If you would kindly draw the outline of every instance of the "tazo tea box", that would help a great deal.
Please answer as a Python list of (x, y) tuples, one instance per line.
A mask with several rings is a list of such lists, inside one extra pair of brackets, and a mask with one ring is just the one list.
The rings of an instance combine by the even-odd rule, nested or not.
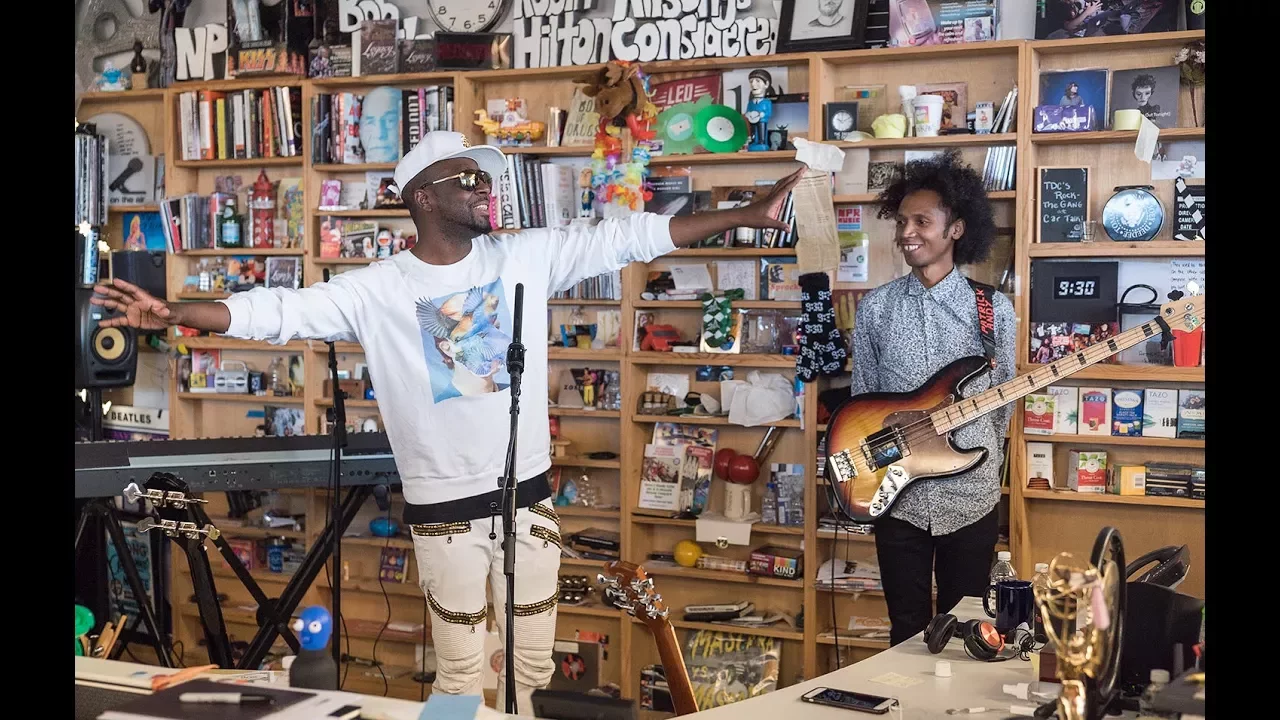
[(1027, 454), (1027, 475), (1026, 488), (1034, 490), (1050, 490), (1053, 486), (1053, 447), (1051, 443), (1029, 442), (1026, 444)]
[(1107, 453), (1098, 451), (1077, 452), (1077, 463), (1069, 477), (1069, 483), (1070, 489), (1083, 493), (1105, 493), (1107, 488)]
[(1055, 413), (1055, 397), (1045, 394), (1033, 394), (1025, 396), (1024, 403), (1024, 430), (1025, 434), (1049, 435), (1054, 433)]
[(1078, 388), (1074, 386), (1051, 386), (1046, 388), (1046, 392), (1055, 397), (1055, 409), (1054, 434), (1071, 435), (1077, 434), (1078, 430), (1079, 405), (1078, 400)]
[(1205, 438), (1205, 390), (1179, 390), (1177, 429), (1177, 437), (1182, 438)]
[(1078, 435), (1094, 435), (1109, 436), (1111, 432), (1111, 421), (1112, 393), (1111, 388), (1099, 387), (1081, 387), (1079, 391)]
[(1175, 438), (1177, 434), (1178, 404), (1178, 390), (1169, 388), (1147, 388), (1144, 393), (1143, 416), (1143, 436), (1158, 438)]
[(1139, 437), (1143, 435), (1143, 394), (1142, 390), (1117, 389), (1113, 391), (1112, 408), (1112, 435), (1116, 436)]

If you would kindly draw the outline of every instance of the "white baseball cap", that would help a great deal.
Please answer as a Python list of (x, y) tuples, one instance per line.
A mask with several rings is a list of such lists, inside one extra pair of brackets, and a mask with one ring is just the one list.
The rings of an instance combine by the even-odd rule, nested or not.
[(425, 134), (421, 141), (400, 160), (394, 172), (394, 182), (398, 193), (402, 194), (402, 190), (420, 173), (431, 165), (443, 160), (459, 157), (472, 158), (481, 169), (496, 178), (506, 170), (506, 163), (504, 155), (498, 148), (488, 145), (472, 146), (462, 133), (443, 131), (433, 131)]

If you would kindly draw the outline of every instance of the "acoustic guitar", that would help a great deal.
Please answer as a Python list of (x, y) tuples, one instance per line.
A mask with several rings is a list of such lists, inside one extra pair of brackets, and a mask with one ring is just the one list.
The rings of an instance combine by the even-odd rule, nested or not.
[(987, 459), (987, 448), (960, 449), (955, 443), (952, 432), (1010, 403), (1157, 335), (1196, 331), (1205, 321), (1205, 297), (1184, 296), (1162, 305), (1157, 318), (971, 397), (964, 397), (963, 388), (990, 367), (985, 357), (966, 357), (951, 363), (914, 391), (902, 393), (866, 393), (849, 398), (834, 413), (828, 427), (826, 474), (838, 509), (855, 522), (871, 523), (885, 516), (907, 488), (920, 481), (954, 476), (968, 471)]
[(669, 609), (655, 591), (653, 580), (642, 567), (629, 562), (612, 561), (605, 564), (605, 573), (598, 575), (598, 580), (603, 586), (603, 595), (607, 602), (627, 612), (647, 627), (653, 635), (677, 716), (691, 714), (698, 710), (692, 687), (673, 627), (668, 620)]

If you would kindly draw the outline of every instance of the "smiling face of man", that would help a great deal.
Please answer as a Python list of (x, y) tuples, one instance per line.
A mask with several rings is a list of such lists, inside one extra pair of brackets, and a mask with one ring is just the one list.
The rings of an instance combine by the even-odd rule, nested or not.
[(440, 161), (430, 166), (414, 179), (406, 196), (414, 207), (429, 212), (431, 222), (468, 229), (478, 236), (491, 231), (489, 211), (491, 187), (484, 178), (478, 178), (474, 188), (465, 188), (460, 178), (453, 178), (437, 183), (433, 181), (449, 178), (465, 171), (479, 171), (477, 163), (470, 158), (460, 157)]

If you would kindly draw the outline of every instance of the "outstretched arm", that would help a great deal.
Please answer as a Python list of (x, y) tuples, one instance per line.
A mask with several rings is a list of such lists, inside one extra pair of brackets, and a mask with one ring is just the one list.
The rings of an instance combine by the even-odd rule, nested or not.
[(677, 248), (689, 247), (709, 237), (740, 227), (790, 229), (787, 225), (775, 219), (781, 205), (805, 171), (803, 167), (781, 180), (747, 206), (673, 217), (642, 213), (622, 219), (605, 220), (594, 227), (575, 225), (555, 230), (554, 249), (549, 253), (544, 245), (538, 244), (536, 251), (540, 257), (550, 256), (549, 289), (553, 292), (569, 288), (581, 280), (617, 270), (631, 262), (649, 262)]
[(161, 330), (174, 324), (217, 333), (225, 333), (231, 324), (231, 313), (226, 305), (218, 302), (170, 303), (156, 298), (132, 283), (117, 278), (95, 286), (95, 296), (90, 299), (90, 303), (120, 314), (99, 323), (101, 327), (131, 327), (143, 330)]

